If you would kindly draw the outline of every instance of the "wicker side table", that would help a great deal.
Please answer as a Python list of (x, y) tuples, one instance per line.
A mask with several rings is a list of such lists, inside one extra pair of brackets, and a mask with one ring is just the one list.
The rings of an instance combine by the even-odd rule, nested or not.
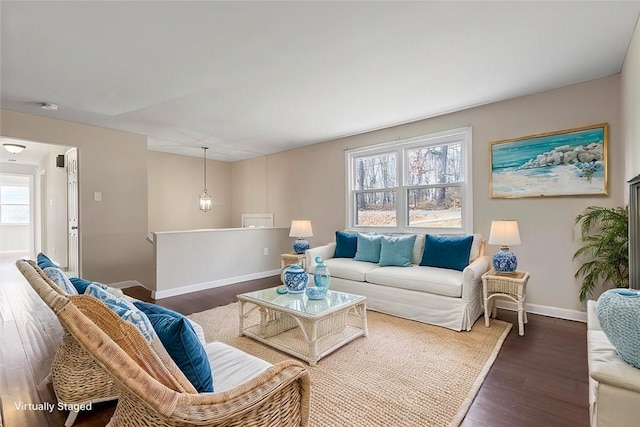
[(511, 274), (498, 274), (493, 268), (482, 276), (483, 286), (483, 293), (485, 324), (486, 328), (490, 326), (490, 315), (495, 318), (497, 311), (495, 301), (495, 297), (506, 297), (517, 303), (519, 333), (520, 337), (524, 335), (524, 325), (527, 321), (525, 305), (526, 293), (526, 287), (529, 277), (529, 273), (525, 272), (515, 272)]

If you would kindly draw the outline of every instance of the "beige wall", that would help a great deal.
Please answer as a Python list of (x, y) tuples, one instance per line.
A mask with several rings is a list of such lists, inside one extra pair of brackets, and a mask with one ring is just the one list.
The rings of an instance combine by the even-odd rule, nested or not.
[[(3, 110), (0, 110), (0, 135), (53, 144), (78, 147), (79, 163), (80, 231), (80, 259), (83, 277), (102, 282), (113, 282), (136, 280), (151, 287), (153, 277), (152, 246), (146, 239), (147, 235), (147, 138), (140, 135)], [(92, 195), (97, 191), (102, 192), (102, 202), (95, 202)]]
[[(528, 303), (570, 310), (583, 310), (578, 298), (579, 285), (573, 278), (576, 267), (571, 258), (577, 247), (577, 237), (573, 223), (575, 216), (589, 205), (614, 206), (622, 205), (624, 200), (624, 148), (619, 120), (620, 112), (620, 75), (484, 106), (391, 128), (318, 144), (233, 164), (233, 193), (243, 197), (234, 200), (234, 212), (254, 213), (273, 212), (275, 226), (286, 226), (295, 218), (311, 219), (315, 236), (308, 239), (314, 246), (333, 240), (333, 232), (345, 227), (345, 149), (412, 137), (460, 127), (470, 124), (473, 128), (474, 230), (488, 237), (491, 219), (513, 218), (519, 221), (523, 244), (512, 248), (519, 258), (519, 268), (531, 272), (528, 291)], [(493, 141), (595, 124), (609, 122), (609, 195), (605, 197), (573, 197), (494, 200), (489, 198), (489, 143)], [(265, 170), (264, 185), (256, 185), (255, 170)], [(490, 247), (488, 252), (492, 253), (498, 248)]]
[(621, 74), (622, 112), (621, 116), (623, 129), (623, 137), (625, 144), (626, 151), (625, 172), (625, 178), (628, 180), (640, 174), (640, 59), (640, 19), (639, 19), (625, 59)]
[(192, 229), (231, 228), (231, 165), (227, 162), (212, 160), (207, 160), (207, 190), (212, 199), (213, 209), (206, 213), (198, 210), (198, 198), (203, 189), (204, 182), (203, 171), (203, 159), (153, 151), (148, 151), (147, 169), (148, 173), (148, 195), (149, 201), (148, 228), (149, 232), (172, 231), (179, 231)]

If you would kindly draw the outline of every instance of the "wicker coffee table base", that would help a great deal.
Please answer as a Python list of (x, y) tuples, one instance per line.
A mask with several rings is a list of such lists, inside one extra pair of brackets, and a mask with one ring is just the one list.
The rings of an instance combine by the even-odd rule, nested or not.
[(366, 301), (361, 302), (317, 317), (309, 317), (259, 305), (252, 301), (244, 301), (239, 298), (239, 336), (245, 335), (272, 347), (308, 362), (310, 366), (315, 366), (320, 359), (358, 337), (367, 335)]

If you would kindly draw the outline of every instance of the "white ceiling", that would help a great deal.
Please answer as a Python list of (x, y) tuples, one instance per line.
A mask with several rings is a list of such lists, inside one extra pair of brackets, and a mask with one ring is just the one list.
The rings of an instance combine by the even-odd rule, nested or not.
[[(312, 2), (194, 2), (176, 1), (106, 2), (19, 2), (1, 1), (1, 108), (148, 135), (149, 149), (201, 157), (203, 144), (210, 147), (208, 158), (233, 161), (368, 131), (619, 73), (640, 12), (640, 1), (608, 2), (579, 1), (437, 2)], [(52, 102), (60, 105), (58, 112), (40, 110), (39, 102)]]

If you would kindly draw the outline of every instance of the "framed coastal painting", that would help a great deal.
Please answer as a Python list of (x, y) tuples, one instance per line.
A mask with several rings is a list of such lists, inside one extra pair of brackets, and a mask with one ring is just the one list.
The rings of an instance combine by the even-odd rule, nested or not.
[(490, 198), (513, 198), (584, 195), (607, 195), (607, 179), (608, 123), (596, 125), (492, 142), (490, 146), (490, 159), (491, 165)]

